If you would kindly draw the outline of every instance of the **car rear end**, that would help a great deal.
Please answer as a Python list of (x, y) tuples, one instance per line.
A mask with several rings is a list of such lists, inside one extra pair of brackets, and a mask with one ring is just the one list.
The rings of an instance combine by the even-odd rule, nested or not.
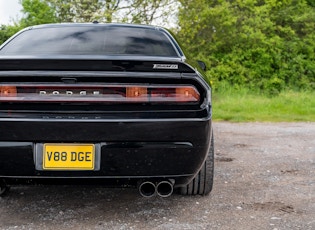
[(171, 181), (172, 186), (179, 187), (189, 183), (198, 172), (205, 160), (209, 150), (212, 130), (211, 119), (211, 98), (209, 86), (197, 71), (185, 62), (182, 57), (165, 57), (138, 55), (79, 55), (53, 55), (46, 57), (36, 55), (28, 56), (4, 55), (0, 59), (0, 179), (6, 184), (27, 183), (89, 183), (135, 185), (143, 181)]

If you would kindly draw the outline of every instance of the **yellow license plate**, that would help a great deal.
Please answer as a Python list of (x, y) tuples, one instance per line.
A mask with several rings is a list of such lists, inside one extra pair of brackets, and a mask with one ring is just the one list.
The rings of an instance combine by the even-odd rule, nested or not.
[(95, 148), (94, 144), (44, 144), (43, 151), (43, 169), (46, 170), (94, 170), (95, 163)]

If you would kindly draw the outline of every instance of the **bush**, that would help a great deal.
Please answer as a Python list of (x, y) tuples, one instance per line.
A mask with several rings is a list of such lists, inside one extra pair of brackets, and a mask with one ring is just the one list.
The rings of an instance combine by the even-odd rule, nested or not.
[(178, 33), (179, 38), (192, 56), (204, 58), (208, 66), (207, 74), (210, 81), (214, 82), (214, 87), (223, 81), (235, 86), (243, 86), (252, 90), (265, 92), (271, 95), (275, 95), (286, 89), (303, 90), (315, 90), (315, 10), (310, 3), (303, 0), (296, 0), (278, 1), (274, 0), (266, 1), (251, 0), (245, 1), (212, 1), (200, 0), (196, 1), (182, 0), (182, 8), (179, 15), (179, 21), (181, 29)]

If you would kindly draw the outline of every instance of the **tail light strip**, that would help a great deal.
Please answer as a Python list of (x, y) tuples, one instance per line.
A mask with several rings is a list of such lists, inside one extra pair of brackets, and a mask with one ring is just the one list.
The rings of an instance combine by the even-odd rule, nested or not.
[(200, 94), (194, 86), (190, 85), (177, 86), (171, 85), (118, 85), (120, 84), (114, 85), (96, 85), (92, 84), (88, 85), (80, 85), (76, 84), (62, 85), (55, 84), (45, 85), (44, 84), (38, 85), (29, 85), (23, 84), (19, 85), (5, 84), (0, 84), (0, 102), (45, 102), (49, 103), (66, 102), (90, 102), (99, 103), (103, 102), (124, 103), (146, 103), (150, 102), (157, 103), (199, 103), (200, 99)]

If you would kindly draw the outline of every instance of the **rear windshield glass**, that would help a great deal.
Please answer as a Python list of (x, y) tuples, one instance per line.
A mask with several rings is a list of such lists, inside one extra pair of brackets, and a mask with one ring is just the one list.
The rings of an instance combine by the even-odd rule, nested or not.
[(109, 26), (101, 26), (97, 27), (82, 26), (80, 27), (63, 27), (39, 28), (26, 31), (20, 34), (12, 40), (4, 47), (0, 51), (0, 55), (47, 55), (52, 54), (59, 55), (135, 55), (158, 56), (178, 56), (171, 42), (165, 33), (157, 30), (137, 27)]

